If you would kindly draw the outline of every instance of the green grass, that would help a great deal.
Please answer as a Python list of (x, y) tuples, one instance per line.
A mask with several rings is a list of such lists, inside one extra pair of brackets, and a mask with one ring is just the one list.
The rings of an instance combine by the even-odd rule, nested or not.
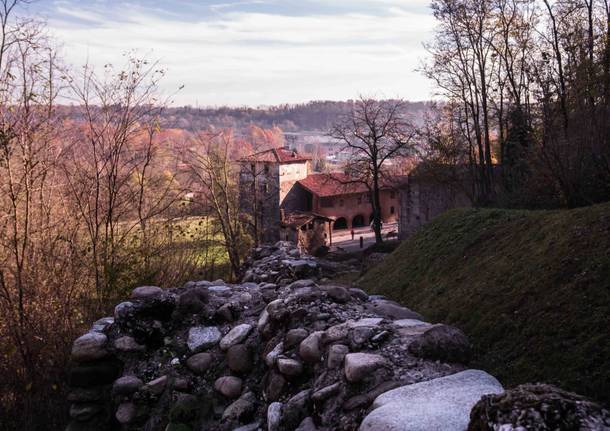
[(610, 401), (610, 203), (581, 209), (556, 211), (514, 211), (491, 209), (454, 210), (439, 217), (402, 245), (382, 263), (368, 272), (357, 284), (370, 292), (386, 295), (421, 313), (431, 321), (441, 321), (456, 325), (468, 334), (475, 347), (476, 359), (472, 365), (488, 370), (509, 386), (527, 382), (545, 381), (606, 402)]

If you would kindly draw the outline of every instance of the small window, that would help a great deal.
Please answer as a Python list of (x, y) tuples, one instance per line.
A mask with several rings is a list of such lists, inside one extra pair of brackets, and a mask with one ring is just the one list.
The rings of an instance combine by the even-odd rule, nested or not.
[(321, 207), (326, 208), (330, 208), (334, 206), (334, 203), (332, 198), (327, 197), (323, 197), (322, 199), (321, 197), (320, 203)]
[(393, 214), (395, 213), (395, 208), (393, 205), (390, 209), (390, 213)]
[(252, 164), (250, 165), (251, 171), (254, 175), (256, 172), (256, 165), (254, 164)]

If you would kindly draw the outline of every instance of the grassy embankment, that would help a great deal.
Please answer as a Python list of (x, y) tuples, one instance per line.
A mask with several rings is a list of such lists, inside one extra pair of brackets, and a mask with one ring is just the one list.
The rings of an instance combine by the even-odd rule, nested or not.
[(488, 370), (509, 386), (526, 382), (545, 381), (595, 398), (608, 403), (610, 399), (610, 203), (581, 209), (558, 211), (513, 211), (490, 209), (482, 210), (468, 209), (452, 211), (438, 218), (401, 246), (381, 264), (368, 272), (358, 284), (370, 292), (386, 295), (421, 313), (431, 321), (441, 321), (458, 326), (468, 334), (475, 348), (476, 356), (473, 366)]

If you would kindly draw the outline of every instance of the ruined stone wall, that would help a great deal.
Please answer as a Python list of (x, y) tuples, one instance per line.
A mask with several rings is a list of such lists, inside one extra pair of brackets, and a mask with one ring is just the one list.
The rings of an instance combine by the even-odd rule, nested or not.
[[(465, 431), (469, 425), (471, 408), (486, 395), (478, 405), (473, 430), (495, 430), (513, 416), (501, 395), (502, 387), (490, 374), (465, 367), (471, 355), (469, 340), (458, 328), (425, 322), (421, 315), (396, 303), (352, 287), (328, 284), (326, 277), (340, 271), (342, 264), (318, 260), (302, 254), (292, 245), (284, 242), (253, 250), (242, 284), (227, 284), (221, 280), (191, 282), (171, 290), (147, 285), (134, 289), (129, 299), (117, 305), (113, 316), (100, 319), (73, 344), (69, 394), (71, 422), (66, 431), (242, 431), (423, 430)], [(536, 420), (547, 415), (555, 421), (557, 408), (548, 415), (548, 403), (541, 402), (514, 419)], [(587, 416), (585, 424), (596, 423), (601, 426), (569, 429), (604, 430), (604, 412), (598, 408), (594, 422)], [(575, 412), (575, 399), (572, 404), (554, 403), (565, 411)]]
[(434, 180), (419, 180), (416, 178), (410, 177), (408, 181), (400, 190), (399, 233), (400, 239), (405, 239), (411, 236), (422, 226), (449, 209), (472, 206), (471, 200), (461, 188), (447, 184), (433, 181)]

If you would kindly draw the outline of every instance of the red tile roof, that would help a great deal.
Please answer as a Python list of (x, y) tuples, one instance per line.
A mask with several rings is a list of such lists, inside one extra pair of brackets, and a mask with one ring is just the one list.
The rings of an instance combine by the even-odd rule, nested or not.
[[(360, 182), (356, 182), (347, 175), (343, 173), (320, 173), (308, 175), (305, 179), (297, 181), (300, 185), (312, 193), (320, 197), (327, 197), (351, 194), (364, 193), (368, 193), (368, 189), (366, 185)], [(389, 189), (394, 187), (390, 180), (382, 179), (381, 189)]]
[(241, 159), (242, 162), (261, 162), (284, 163), (302, 163), (311, 160), (311, 158), (306, 156), (300, 155), (295, 151), (282, 147), (278, 147), (256, 153)]
[(315, 195), (322, 197), (327, 197), (347, 194), (364, 193), (368, 191), (367, 186), (361, 183), (350, 182), (350, 178), (346, 175), (341, 173), (333, 173), (331, 174), (310, 174), (305, 179), (298, 181), (300, 185)]

